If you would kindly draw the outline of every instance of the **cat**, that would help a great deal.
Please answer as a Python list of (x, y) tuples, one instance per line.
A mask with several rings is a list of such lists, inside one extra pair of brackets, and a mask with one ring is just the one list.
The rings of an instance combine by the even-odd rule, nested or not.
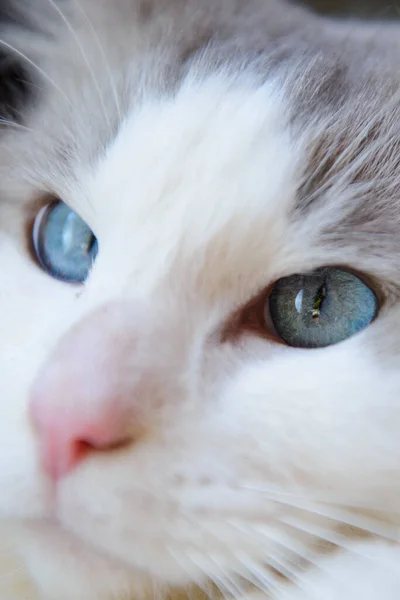
[(4, 70), (2, 102), (0, 212), (1, 327), (0, 441), (1, 599), (14, 600), (135, 600), (170, 597), (289, 600), (393, 600), (400, 597), (400, 368), (400, 117), (400, 25), (329, 19), (285, 0), (17, 0), (9, 3), (1, 31), (1, 47), (12, 68)]

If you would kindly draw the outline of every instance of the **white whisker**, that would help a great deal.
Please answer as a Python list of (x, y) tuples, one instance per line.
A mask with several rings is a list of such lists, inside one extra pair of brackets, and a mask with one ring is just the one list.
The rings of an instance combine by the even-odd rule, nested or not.
[(226, 574), (213, 571), (208, 568), (207, 570), (209, 574), (210, 578), (225, 597), (224, 589), (233, 599), (239, 599), (244, 597), (246, 592), (240, 584), (235, 582), (232, 577)]
[(67, 102), (71, 107), (72, 105), (70, 100), (59, 86), (44, 72), (42, 68), (29, 58), (22, 52), (10, 44), (5, 41), (0, 39), (0, 44), (8, 48), (14, 52), (26, 61), (33, 67), (53, 86), (62, 96)]
[(104, 116), (110, 126), (110, 122), (104, 101), (104, 98), (99, 85), (92, 67), (90, 63), (86, 53), (79, 39), (70, 22), (61, 10), (55, 3), (54, 0), (48, 0), (48, 1), (56, 11), (64, 22), (74, 39), (78, 47), (80, 52), (89, 72), (94, 86), (98, 94), (99, 99), (103, 110)]
[[(346, 550), (350, 550), (349, 540), (344, 535), (337, 532), (320, 528), (319, 526), (310, 524), (309, 522), (305, 523), (301, 520), (290, 516), (278, 519), (281, 522), (305, 533), (338, 546)], [(337, 521), (346, 525), (357, 528), (368, 534), (380, 537), (390, 541), (399, 541), (399, 537), (393, 534), (391, 529), (388, 527), (383, 529), (376, 527), (374, 523), (362, 521), (357, 518), (352, 519), (348, 518), (343, 520), (337, 518)]]
[[(261, 592), (267, 593), (272, 589), (278, 589), (279, 577), (266, 569), (261, 567), (261, 565), (251, 562), (248, 557), (236, 555), (237, 558), (240, 562), (244, 570), (239, 572), (241, 576), (257, 587)], [(269, 556), (266, 560), (268, 566), (274, 567), (270, 563)]]
[(51, 137), (47, 134), (41, 131), (36, 130), (23, 124), (0, 117), (0, 126), (4, 126), (5, 128), (10, 127), (14, 129), (20, 130), (35, 135), (40, 135), (42, 139), (45, 137), (51, 140)]
[(285, 532), (279, 531), (279, 534), (274, 534), (274, 530), (264, 525), (262, 525), (255, 527), (247, 524), (241, 527), (231, 522), (229, 523), (234, 526), (245, 535), (252, 538), (257, 537), (261, 537), (266, 539), (274, 544), (279, 546), (282, 550), (278, 550), (275, 546), (274, 551), (287, 559), (287, 555), (300, 558), (302, 562), (307, 562), (312, 563), (315, 553), (305, 545), (289, 536)]
[(0, 125), (8, 126), (25, 131), (32, 133), (36, 133), (32, 129), (20, 123), (6, 119), (2, 117), (0, 117)]
[(122, 120), (122, 114), (116, 87), (112, 71), (102, 44), (96, 31), (92, 23), (80, 4), (79, 0), (73, 0), (76, 5), (80, 11), (85, 20), (100, 51), (109, 80), (111, 89), (113, 94), (116, 107), (117, 111), (120, 121)]
[(185, 554), (185, 559), (189, 558), (189, 562), (191, 562), (196, 568), (196, 572), (194, 572), (188, 568), (187, 560), (182, 561), (175, 551), (170, 547), (168, 547), (167, 550), (170, 555), (188, 576), (189, 580), (195, 584), (197, 588), (201, 590), (209, 600), (214, 600), (213, 595), (210, 595), (205, 586), (207, 582), (199, 581), (199, 577), (197, 571), (198, 570), (205, 575), (206, 579), (211, 579), (201, 566), (194, 561), (190, 553)]
[[(307, 512), (313, 515), (317, 515), (338, 523), (359, 529), (369, 534), (376, 535), (385, 539), (398, 542), (400, 539), (399, 531), (395, 531), (399, 527), (390, 526), (359, 515), (336, 510), (332, 507), (325, 509), (320, 506), (307, 507), (298, 505), (294, 507)], [(279, 520), (290, 525), (290, 523), (284, 517), (280, 517)]]

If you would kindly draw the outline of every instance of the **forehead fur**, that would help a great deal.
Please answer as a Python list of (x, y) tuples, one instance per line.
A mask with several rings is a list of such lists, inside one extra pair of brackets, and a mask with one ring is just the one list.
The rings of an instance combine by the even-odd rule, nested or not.
[[(220, 7), (206, 1), (199, 6), (172, 0), (161, 3), (118, 1), (114, 4), (84, 0), (81, 7), (92, 25), (91, 35), (82, 12), (68, 2), (62, 8), (67, 24), (55, 7), (42, 4), (41, 26), (58, 35), (43, 37), (11, 35), (10, 41), (38, 63), (47, 97), (29, 117), (29, 130), (0, 141), (5, 158), (1, 169), (5, 188), (26, 199), (50, 192), (66, 201), (84, 217), (108, 249), (109, 268), (118, 261), (123, 279), (123, 260), (135, 251), (148, 266), (147, 279), (149, 287), (161, 271), (180, 273), (181, 280), (207, 277), (212, 291), (220, 285), (237, 292), (238, 275), (246, 271), (246, 286), (239, 286), (241, 300), (279, 276), (328, 264), (342, 264), (372, 275), (397, 298), (399, 234), (398, 187), (397, 28), (385, 28), (385, 36), (378, 35), (381, 25), (361, 27), (358, 23), (335, 24), (274, 0), (237, 3), (226, 0)], [(157, 231), (157, 244), (151, 242)]]
[(150, 298), (156, 289), (173, 292), (176, 305), (190, 301), (198, 318), (201, 307), (225, 314), (240, 302), (244, 302), (296, 259), (296, 252), (299, 242), (286, 226), (296, 187), (296, 168), (299, 150), (288, 129), (284, 101), (274, 85), (260, 87), (221, 76), (213, 76), (206, 80), (189, 79), (175, 96), (147, 103), (137, 109), (124, 123), (113, 141), (91, 169), (83, 169), (75, 175), (80, 187), (62, 197), (79, 212), (99, 238), (100, 252), (89, 287), (106, 293), (105, 273), (113, 273), (109, 283), (111, 296), (121, 290)]
[[(224, 153), (221, 128), (211, 141), (213, 116), (200, 103), (209, 86), (198, 83), (223, 69), (225, 80), (243, 78), (251, 89), (273, 79), (275, 89), (285, 106), (285, 116), (291, 124), (291, 137), (304, 145), (302, 167), (303, 183), (299, 182), (294, 219), (304, 219), (306, 207), (315, 209), (334, 203), (341, 204), (345, 218), (332, 224), (330, 213), (326, 235), (333, 242), (332, 225), (339, 245), (347, 235), (353, 235), (353, 243), (371, 247), (383, 254), (397, 255), (398, 137), (397, 103), (399, 42), (396, 26), (386, 26), (382, 36), (380, 24), (363, 26), (356, 22), (336, 23), (314, 16), (286, 2), (257, 0), (241, 3), (225, 0), (221, 3), (172, 0), (160, 2), (118, 0), (114, 3), (82, 0), (80, 9), (73, 3), (52, 4), (39, 0), (34, 4), (29, 35), (12, 29), (5, 31), (5, 41), (29, 56), (39, 67), (26, 63), (47, 94), (38, 110), (29, 116), (30, 131), (18, 138), (5, 137), (1, 148), (5, 157), (1, 172), (6, 186), (8, 178), (27, 179), (35, 184), (38, 194), (46, 190), (67, 198), (79, 183), (79, 166), (93, 168), (108, 150), (127, 116), (139, 112), (142, 116), (134, 124), (152, 136), (152, 121), (140, 107), (163, 97), (170, 98), (169, 106), (182, 107), (188, 80), (197, 79), (197, 99), (190, 100), (196, 128), (204, 124), (203, 145), (214, 144), (220, 153)], [(171, 139), (158, 149), (157, 169), (174, 161), (169, 152), (183, 128), (164, 131)], [(262, 155), (267, 132), (261, 129), (258, 141), (249, 121), (249, 131), (255, 135), (250, 148)], [(227, 144), (236, 142), (234, 116), (231, 125), (222, 131)], [(226, 83), (224, 92), (215, 90), (215, 107), (228, 88)], [(19, 0), (21, 9), (28, 17), (30, 4)], [(260, 102), (255, 112), (261, 121), (263, 108)], [(267, 101), (264, 116), (268, 119), (269, 105)], [(20, 171), (14, 169), (17, 154)], [(247, 103), (243, 94), (243, 115)], [(217, 160), (214, 174), (220, 173)], [(246, 117), (251, 120), (251, 107)], [(200, 109), (196, 116), (194, 104)], [(392, 268), (391, 277), (397, 280)]]

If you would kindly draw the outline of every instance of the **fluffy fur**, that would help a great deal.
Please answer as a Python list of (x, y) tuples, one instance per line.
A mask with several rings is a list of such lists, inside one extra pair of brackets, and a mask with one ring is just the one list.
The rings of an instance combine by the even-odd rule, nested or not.
[[(127, 600), (187, 594), (280, 600), (396, 599), (400, 597), (399, 548), (400, 431), (399, 186), (399, 34), (397, 26), (328, 21), (290, 4), (273, 0), (89, 0), (54, 2), (36, 0), (20, 6), (27, 24), (7, 23), (2, 35), (4, 51), (25, 68), (32, 83), (23, 87), (24, 111), (9, 111), (1, 140), (0, 262), (1, 272), (0, 516), (2, 524), (1, 597), (10, 600)], [(324, 265), (346, 265), (373, 280), (382, 302), (378, 319), (361, 333), (338, 345), (312, 352), (288, 347), (239, 325), (235, 315), (278, 278)], [(107, 453), (94, 452), (54, 488), (41, 468), (39, 438), (28, 416), (32, 390), (50, 377), (51, 403), (61, 415), (74, 410), (87, 419), (117, 397), (121, 434), (131, 444)], [(33, 215), (54, 196), (60, 198), (85, 219), (99, 240), (100, 253), (89, 278), (82, 289), (55, 281), (37, 266), (29, 244)]]

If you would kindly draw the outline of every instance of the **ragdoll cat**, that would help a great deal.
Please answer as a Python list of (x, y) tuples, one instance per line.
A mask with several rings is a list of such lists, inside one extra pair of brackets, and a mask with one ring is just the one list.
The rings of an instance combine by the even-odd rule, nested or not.
[(275, 600), (393, 600), (400, 597), (400, 433), (400, 32), (397, 25), (332, 21), (280, 0), (25, 0), (1, 30), (2, 50), (21, 70), (18, 104), (2, 103), (0, 214), (1, 329), (0, 438), (1, 599), (11, 600), (136, 600), (167, 597), (260, 598)]

